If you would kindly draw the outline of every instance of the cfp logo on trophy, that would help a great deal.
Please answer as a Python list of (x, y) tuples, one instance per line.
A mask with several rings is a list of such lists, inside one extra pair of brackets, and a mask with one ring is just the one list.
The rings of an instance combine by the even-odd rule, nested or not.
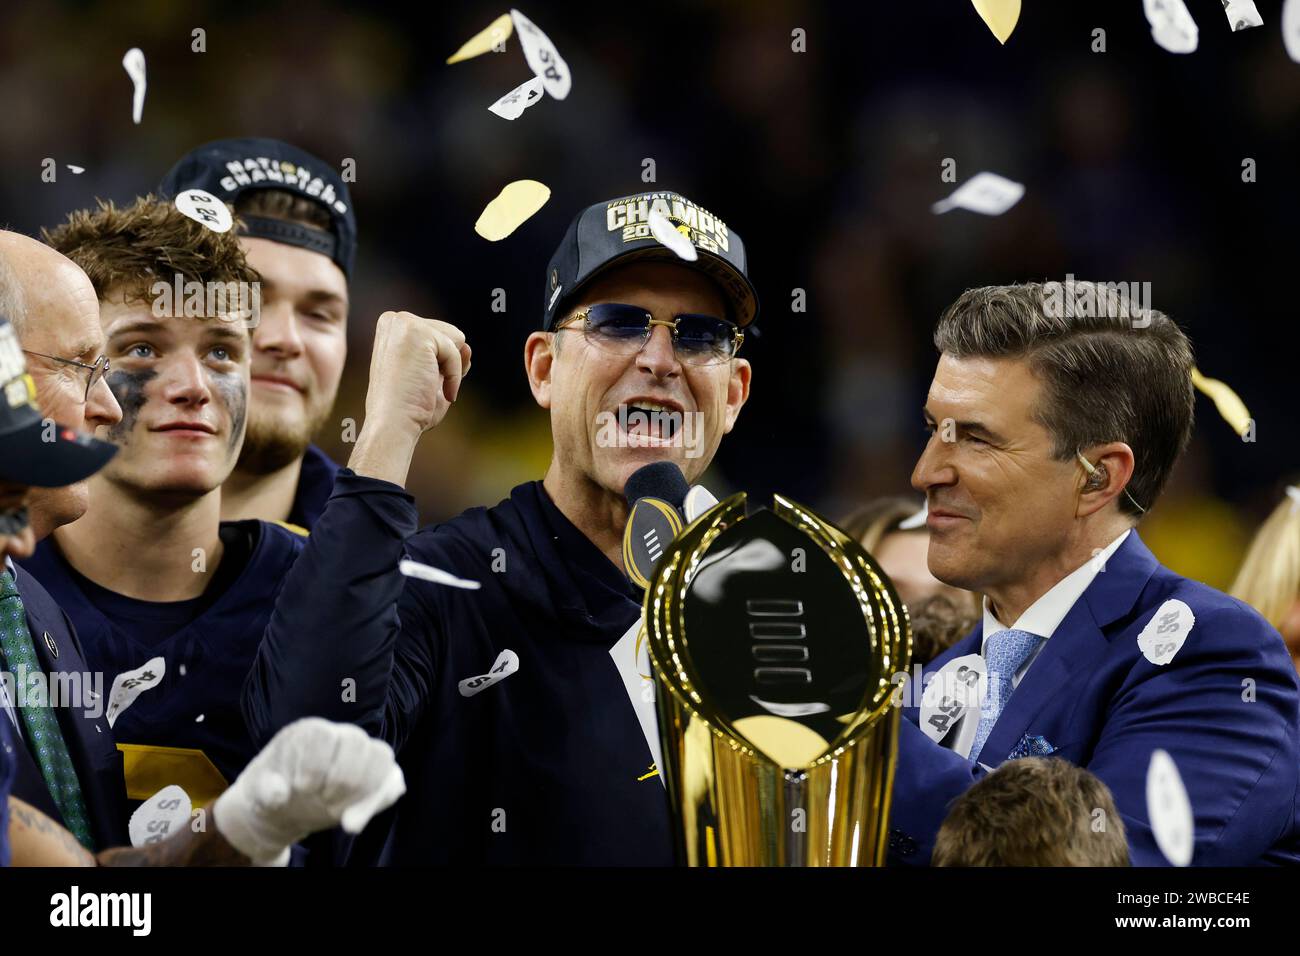
[[(665, 783), (673, 809), (680, 861), (693, 866), (800, 865), (883, 865), (900, 710), (890, 706), (891, 674), (909, 665), (911, 645), (906, 611), (883, 572), (855, 541), (808, 509), (778, 495), (772, 505), (746, 516), (746, 495), (737, 494), (700, 516), (665, 551), (648, 586), (643, 617), (660, 702), (659, 721)], [(787, 557), (795, 547), (804, 547), (809, 561), (804, 571), (793, 573)]]

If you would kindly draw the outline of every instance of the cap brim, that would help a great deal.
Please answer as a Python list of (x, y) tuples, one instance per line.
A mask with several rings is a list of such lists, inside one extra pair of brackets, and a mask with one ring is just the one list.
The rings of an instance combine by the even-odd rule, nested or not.
[[(74, 431), (56, 424), (50, 426), (38, 421), (0, 436), (0, 448), (4, 449), (0, 462), (0, 479), (19, 484), (40, 487), (62, 487), (85, 479), (99, 471), (117, 452), (117, 446)], [(46, 440), (48, 429), (52, 430), (52, 440)]]
[[(758, 302), (756, 290), (748, 278), (729, 262), (713, 253), (697, 248), (697, 259), (693, 261), (683, 259), (665, 245), (657, 244), (627, 251), (603, 263), (580, 281), (563, 298), (569, 301), (591, 282), (611, 269), (634, 261), (649, 260), (665, 260), (703, 272), (715, 280), (731, 306), (738, 326), (743, 328), (751, 324), (757, 316)], [(552, 324), (559, 316), (558, 309), (552, 317)]]

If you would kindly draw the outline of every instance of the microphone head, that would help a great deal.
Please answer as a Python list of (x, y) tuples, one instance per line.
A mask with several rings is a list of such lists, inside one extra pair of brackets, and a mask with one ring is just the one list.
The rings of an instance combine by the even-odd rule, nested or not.
[(667, 502), (680, 511), (689, 488), (683, 473), (675, 463), (662, 461), (646, 465), (636, 470), (626, 481), (624, 494), (629, 504), (634, 504), (637, 500), (647, 497), (657, 498)]

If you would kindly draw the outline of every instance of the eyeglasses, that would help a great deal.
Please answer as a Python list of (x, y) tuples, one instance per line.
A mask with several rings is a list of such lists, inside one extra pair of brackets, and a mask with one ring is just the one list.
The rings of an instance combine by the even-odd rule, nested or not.
[(104, 354), (96, 358), (93, 365), (88, 365), (80, 361), (68, 359), (24, 349), (25, 353), (50, 360), (61, 364), (75, 367), (84, 371), (86, 376), (86, 388), (83, 397), (83, 404), (88, 402), (89, 395), (97, 381), (104, 377), (109, 369), (109, 360)]
[(734, 323), (708, 315), (698, 314), (679, 314), (671, 321), (655, 319), (649, 311), (637, 306), (615, 303), (600, 303), (581, 310), (554, 331), (576, 328), (578, 321), (588, 343), (610, 353), (625, 356), (637, 355), (650, 339), (654, 325), (670, 327), (675, 354), (682, 363), (698, 366), (723, 363), (734, 357), (745, 337)]

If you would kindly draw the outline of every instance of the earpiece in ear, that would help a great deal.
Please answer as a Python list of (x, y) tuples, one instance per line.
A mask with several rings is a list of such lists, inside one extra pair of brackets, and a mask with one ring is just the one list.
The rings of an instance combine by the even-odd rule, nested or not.
[(1104, 465), (1094, 465), (1085, 458), (1082, 453), (1077, 451), (1075, 456), (1089, 475), (1084, 487), (1084, 491), (1094, 491), (1104, 487), (1108, 481), (1108, 473)]

